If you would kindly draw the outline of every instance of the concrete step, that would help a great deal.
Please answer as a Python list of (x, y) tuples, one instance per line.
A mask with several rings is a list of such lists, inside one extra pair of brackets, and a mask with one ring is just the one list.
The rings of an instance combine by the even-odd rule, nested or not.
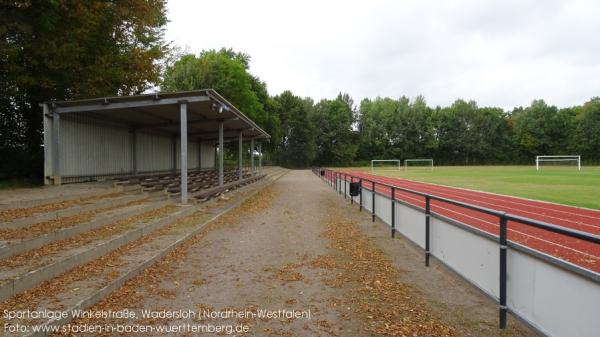
[[(75, 241), (65, 247), (61, 247), (62, 241), (54, 242), (55, 251), (50, 254), (43, 253), (44, 248), (51, 246), (49, 245), (40, 248), (40, 252), (35, 259), (28, 258), (21, 264), (15, 265), (0, 266), (0, 302), (34, 287), (41, 283), (104, 255), (163, 226), (167, 225), (178, 218), (188, 214), (193, 207), (184, 208), (177, 210), (175, 206), (169, 203), (169, 207), (173, 207), (176, 211), (146, 222), (141, 220), (121, 223), (108, 233), (101, 236), (86, 237), (91, 235), (90, 232), (81, 234), (83, 238), (83, 244), (76, 241), (77, 237), (65, 240), (66, 243), (68, 240)], [(167, 203), (159, 203), (163, 206)]]
[(11, 243), (6, 243), (0, 246), (0, 259), (5, 259), (18, 254), (41, 247), (56, 241), (67, 239), (74, 236), (112, 223), (124, 219), (146, 212), (157, 207), (156, 203), (150, 202), (125, 207), (97, 214), (93, 220), (69, 227), (60, 229), (41, 235), (25, 238), (19, 241)]
[[(100, 260), (96, 260), (85, 266), (86, 270), (92, 271), (96, 275), (107, 276), (100, 281), (90, 278), (70, 278), (68, 273), (37, 288), (22, 297), (29, 299), (40, 294), (31, 304), (21, 302), (21, 308), (27, 308), (31, 310), (63, 310), (69, 312), (76, 310), (84, 310), (99, 302), (131, 278), (137, 275), (180, 245), (200, 232), (210, 223), (251, 197), (285, 173), (283, 171), (260, 182), (241, 189), (226, 202), (210, 202), (201, 206), (187, 206), (189, 216), (180, 218), (180, 222), (163, 230), (155, 232), (146, 238), (133, 242), (122, 250), (109, 254), (110, 258)], [(49, 320), (44, 322), (21, 319), (11, 322), (25, 325), (52, 326), (60, 326), (70, 322), (71, 316), (58, 320)], [(30, 336), (41, 337), (45, 334), (32, 332), (23, 336)], [(51, 288), (56, 291), (51, 297), (44, 288)], [(20, 295), (11, 300), (11, 304), (21, 300)]]
[(105, 184), (95, 183), (77, 184), (77, 188), (68, 185), (58, 186), (50, 186), (21, 189), (11, 191), (10, 195), (0, 197), (0, 212), (13, 209), (33, 207), (42, 205), (59, 203), (71, 200), (94, 197), (100, 195), (120, 192), (121, 190), (113, 186), (109, 186)]
[(122, 194), (117, 196), (83, 203), (74, 205), (70, 207), (53, 211), (37, 214), (27, 217), (18, 219), (0, 224), (0, 228), (11, 229), (21, 228), (42, 222), (70, 216), (90, 211), (100, 211), (115, 207), (146, 198), (141, 194)]

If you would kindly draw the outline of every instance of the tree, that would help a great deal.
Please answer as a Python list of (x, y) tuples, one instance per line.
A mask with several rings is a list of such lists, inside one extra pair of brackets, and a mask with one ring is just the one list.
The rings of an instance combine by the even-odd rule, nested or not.
[(498, 162), (503, 161), (506, 156), (503, 152), (510, 148), (510, 130), (503, 110), (498, 108), (479, 108), (474, 101), (466, 101), (458, 99), (449, 107), (436, 110), (436, 133), (438, 140), (437, 158), (449, 163), (456, 164), (460, 163), (465, 165)]
[(373, 100), (367, 99), (363, 99), (359, 105), (358, 122), (359, 138), (357, 154), (360, 159), (365, 160), (369, 160), (377, 158), (384, 159), (393, 158), (393, 154), (390, 154), (389, 149), (391, 145), (390, 133), (390, 123), (393, 115), (398, 109), (398, 102), (389, 98), (382, 98), (378, 97)]
[(576, 153), (582, 155), (584, 160), (592, 160), (596, 161), (600, 160), (600, 97), (596, 97), (583, 104), (583, 105), (577, 114), (575, 132), (573, 136), (572, 147)]
[(167, 68), (164, 75), (164, 79), (161, 85), (161, 90), (166, 92), (205, 89), (214, 89), (222, 95), (272, 136), (270, 143), (265, 144), (264, 151), (274, 151), (274, 144), (279, 142), (279, 132), (280, 124), (278, 116), (272, 111), (273, 107), (265, 83), (249, 72), (250, 57), (246, 54), (223, 48), (218, 51), (214, 50), (202, 51), (198, 56), (191, 54), (184, 55)]
[(354, 121), (353, 100), (346, 94), (339, 94), (335, 100), (330, 100), (324, 99), (315, 105), (311, 118), (314, 125), (318, 126), (319, 131), (316, 136), (317, 154), (315, 160), (316, 164), (321, 165), (350, 165), (355, 159), (358, 146), (357, 137), (357, 133), (353, 128)]
[(0, 152), (4, 160), (0, 170), (0, 174), (9, 176), (30, 175), (41, 177), (42, 155), (42, 113), (39, 104), (44, 101), (133, 94), (142, 92), (158, 82), (161, 69), (159, 61), (168, 50), (168, 46), (163, 39), (163, 30), (166, 23), (165, 2), (160, 0), (94, 1), (63, 1), (3, 1), (0, 5), (0, 110), (2, 122), (0, 126)]
[(389, 118), (387, 125), (392, 150), (391, 157), (402, 159), (424, 157), (431, 158), (436, 147), (435, 139), (433, 133), (432, 110), (427, 106), (424, 98), (420, 95), (411, 103), (409, 99), (403, 96), (398, 100), (396, 109)]
[(280, 140), (276, 147), (277, 157), (282, 166), (293, 168), (301, 168), (308, 167), (312, 162), (315, 157), (315, 136), (316, 130), (308, 116), (313, 104), (311, 99), (303, 99), (294, 95), (289, 91), (285, 91), (273, 99), (273, 110), (279, 117), (281, 123)]
[(229, 100), (233, 104), (252, 119), (261, 122), (264, 117), (264, 107), (258, 96), (265, 84), (250, 74), (248, 68), (249, 56), (242, 53), (236, 53), (229, 49), (222, 49), (218, 51), (213, 50), (203, 51), (197, 56), (192, 54), (184, 55), (172, 65), (166, 68), (164, 79), (161, 85), (161, 90), (167, 92), (196, 90), (203, 89), (214, 89)]
[(564, 109), (560, 110), (556, 107), (547, 105), (543, 100), (534, 100), (531, 105), (515, 116), (514, 133), (515, 141), (521, 153), (530, 158), (537, 155), (563, 154), (567, 151), (574, 129), (575, 116), (573, 109)]

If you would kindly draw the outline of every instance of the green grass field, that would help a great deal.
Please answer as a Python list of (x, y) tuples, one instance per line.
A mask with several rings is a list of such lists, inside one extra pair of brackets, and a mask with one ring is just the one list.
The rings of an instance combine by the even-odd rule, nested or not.
[[(375, 169), (376, 174), (450, 186), (460, 187), (553, 202), (570, 205), (596, 209), (600, 209), (600, 166), (584, 166), (580, 172), (575, 167), (545, 167), (538, 171), (532, 166), (455, 166), (453, 167), (436, 167), (432, 170), (425, 168), (412, 167), (407, 170), (381, 169)], [(371, 172), (371, 167), (363, 168), (367, 172)]]

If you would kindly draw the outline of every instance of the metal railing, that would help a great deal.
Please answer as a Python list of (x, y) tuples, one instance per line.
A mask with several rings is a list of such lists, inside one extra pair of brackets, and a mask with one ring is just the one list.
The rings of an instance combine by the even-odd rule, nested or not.
[[(600, 245), (600, 235), (593, 234), (548, 223), (504, 212), (425, 193), (380, 182), (346, 173), (323, 168), (313, 168), (313, 172), (318, 175), (337, 191), (341, 194), (341, 186), (338, 186), (338, 181), (351, 182), (359, 182), (359, 208), (362, 212), (363, 206), (362, 190), (364, 183), (371, 183), (372, 203), (372, 222), (376, 219), (375, 202), (376, 186), (391, 188), (391, 237), (395, 237), (396, 230), (395, 215), (396, 192), (400, 191), (419, 196), (424, 198), (425, 205), (424, 209), (417, 207), (425, 213), (425, 265), (429, 266), (430, 254), (430, 230), (431, 200), (434, 200), (497, 217), (499, 226), (498, 242), (499, 246), (499, 328), (503, 329), (506, 327), (507, 307), (507, 234), (508, 220), (518, 223), (589, 242)], [(345, 183), (344, 184), (344, 198), (348, 195)], [(352, 204), (354, 199), (350, 196)]]

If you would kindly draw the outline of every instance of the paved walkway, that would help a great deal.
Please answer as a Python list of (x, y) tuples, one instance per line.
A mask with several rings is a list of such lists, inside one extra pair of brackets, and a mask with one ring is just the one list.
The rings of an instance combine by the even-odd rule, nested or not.
[[(238, 335), (245, 336), (493, 336), (502, 334), (496, 327), (497, 305), (439, 266), (434, 265), (427, 270), (422, 265), (422, 254), (407, 242), (390, 239), (387, 226), (380, 222), (371, 223), (369, 215), (348, 204), (310, 172), (306, 171), (291, 171), (257, 195), (213, 224), (154, 265), (141, 275), (132, 279), (91, 310), (135, 310), (139, 318), (78, 319), (74, 324), (145, 325), (166, 329), (176, 327), (178, 331), (147, 332), (139, 335), (200, 336)], [(511, 318), (508, 331), (502, 336), (531, 336), (535, 335)], [(143, 309), (153, 310), (153, 317), (140, 318)]]

